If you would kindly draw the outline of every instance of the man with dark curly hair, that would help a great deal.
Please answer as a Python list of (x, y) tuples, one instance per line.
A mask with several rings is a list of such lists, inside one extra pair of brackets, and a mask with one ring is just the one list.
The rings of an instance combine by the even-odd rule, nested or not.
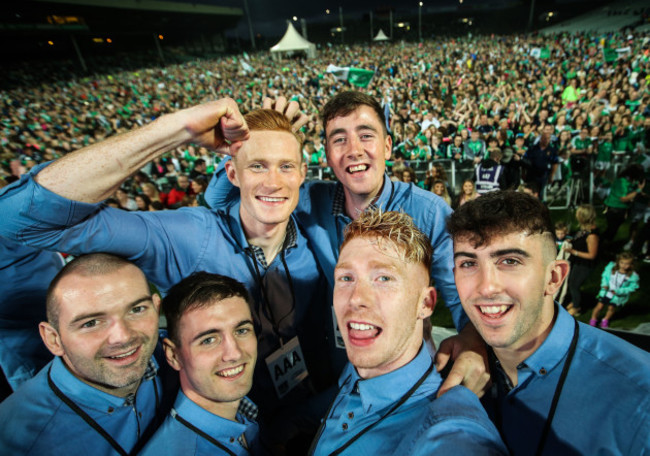
[(454, 272), (459, 295), (466, 313), (487, 344), (493, 385), (483, 399), (484, 405), (513, 455), (545, 454), (643, 454), (650, 451), (650, 355), (616, 337), (576, 321), (552, 298), (568, 274), (569, 266), (565, 260), (557, 260), (553, 226), (548, 209), (536, 197), (512, 191), (497, 191), (480, 197), (461, 206), (449, 219), (448, 228), (454, 242)]

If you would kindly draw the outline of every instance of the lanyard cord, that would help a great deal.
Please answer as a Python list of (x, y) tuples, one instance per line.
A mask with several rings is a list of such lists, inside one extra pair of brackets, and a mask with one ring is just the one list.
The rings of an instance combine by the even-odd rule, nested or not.
[[(294, 312), (295, 308), (295, 293), (292, 278), (285, 258), (288, 240), (285, 238), (282, 250), (279, 255), (284, 268), (287, 279), (292, 300), (292, 308), (283, 316), (277, 321), (274, 314), (263, 282), (263, 278), (260, 272), (257, 260), (252, 252), (247, 249), (246, 251), (254, 266), (255, 278), (257, 284), (260, 290), (263, 303), (262, 307), (262, 311), (267, 320), (271, 322), (273, 328), (273, 332), (280, 341), (280, 344), (283, 345), (283, 339), (281, 335), (279, 326), (282, 321)], [(259, 302), (256, 308), (258, 315), (259, 313)]]
[(239, 248), (245, 252), (247, 258), (249, 258), (253, 265), (254, 278), (257, 285), (259, 287), (262, 301), (262, 314), (260, 312), (260, 302), (255, 302), (255, 312), (259, 317), (263, 314), (272, 325), (273, 332), (279, 340), (281, 345), (283, 345), (283, 339), (280, 334), (279, 324), (282, 320), (290, 315), (295, 309), (295, 294), (291, 276), (285, 258), (285, 253), (288, 247), (287, 245), (289, 241), (286, 234), (280, 255), (288, 281), (289, 287), (292, 297), (292, 307), (290, 311), (278, 321), (276, 321), (263, 281), (263, 278), (260, 272), (257, 259), (253, 251), (249, 248), (244, 248), (239, 242), (234, 234), (230, 220), (227, 225), (231, 236)]
[[(369, 431), (390, 415), (410, 398), (426, 379), (432, 371), (434, 366), (433, 362), (431, 362), (430, 366), (420, 378), (399, 400), (388, 412), (376, 421), (366, 427), (340, 447), (330, 454), (329, 456), (336, 456), (340, 454), (344, 451), (366, 433)], [(320, 437), (324, 429), (327, 418), (330, 413), (334, 403), (332, 403), (323, 421), (317, 434)], [(313, 454), (317, 444), (318, 438), (317, 438), (312, 445), (309, 454)]]
[[(574, 355), (577, 347), (577, 343), (579, 335), (579, 326), (577, 320), (575, 320), (574, 333), (560, 377), (556, 386), (552, 401), (537, 448), (536, 456), (540, 456), (543, 452), (548, 436), (563, 387)], [(496, 415), (495, 419), (497, 428), (504, 442), (508, 447), (507, 442), (503, 431), (503, 427), (501, 409), (499, 402), (497, 398), (498, 393), (496, 383), (492, 387), (492, 394), (495, 406)], [(490, 357), (490, 368), (491, 372), (496, 372), (496, 364), (492, 362), (492, 357)], [(509, 452), (512, 452), (508, 446)]]
[[(51, 378), (51, 365), (48, 371), (48, 384), (50, 388), (59, 399), (60, 399), (80, 417), (90, 426), (102, 436), (121, 456), (129, 456), (129, 453), (124, 450), (112, 437), (111, 435), (94, 420), (83, 410), (62, 392), (54, 383)], [(158, 409), (158, 396), (157, 387), (154, 379), (153, 383), (156, 399), (156, 409)]]
[(575, 320), (575, 328), (574, 333), (564, 366), (560, 378), (556, 387), (553, 399), (551, 405), (538, 447), (536, 454), (536, 456), (540, 456), (542, 454), (551, 426), (558, 403), (571, 363), (576, 350), (579, 333), (579, 326), (577, 320)]
[[(189, 422), (184, 419), (177, 413), (175, 409), (172, 409), (171, 415), (180, 423), (214, 445), (220, 449), (224, 451), (231, 456), (237, 456), (236, 454), (224, 445), (209, 435), (193, 425)], [(249, 451), (247, 447), (241, 446), (248, 451)]]
[(293, 286), (293, 282), (288, 266), (286, 262), (286, 248), (283, 247), (281, 254), (281, 260), (285, 270), (292, 299), (292, 307), (290, 311), (279, 319), (277, 323), (278, 325), (294, 311), (296, 306), (295, 291)]

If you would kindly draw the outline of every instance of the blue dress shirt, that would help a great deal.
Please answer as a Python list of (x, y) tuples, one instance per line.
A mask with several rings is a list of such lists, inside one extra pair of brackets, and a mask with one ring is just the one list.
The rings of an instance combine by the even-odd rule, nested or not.
[[(227, 455), (227, 453), (174, 418), (174, 414), (176, 414), (222, 444), (235, 454), (239, 456), (256, 455), (262, 454), (258, 440), (259, 428), (256, 422), (249, 420), (243, 413), (237, 413), (236, 422), (218, 416), (202, 408), (188, 398), (181, 390), (177, 397), (172, 412), (165, 421), (140, 454), (142, 456), (154, 456), (167, 455), (172, 456)], [(240, 443), (239, 438), (244, 434), (248, 450)]]
[[(453, 210), (438, 196), (412, 185), (401, 182), (392, 182), (385, 174), (383, 189), (374, 205), (386, 211), (402, 211), (413, 217), (415, 225), (429, 237), (434, 250), (431, 273), (435, 283), (452, 315), (456, 328), (460, 331), (468, 321), (460, 303), (453, 275), (453, 243), (446, 229), (446, 220)], [(339, 183), (312, 180), (303, 184), (298, 205), (294, 214), (304, 228), (306, 235), (332, 290), (334, 285), (333, 273), (339, 254), (339, 248), (343, 238), (343, 230), (353, 220), (345, 214), (344, 204), (343, 186)], [(231, 184), (225, 176), (225, 159), (216, 171), (205, 194), (206, 200), (212, 207), (220, 207), (238, 198), (238, 189)]]
[[(463, 386), (455, 386), (440, 398), (436, 398), (436, 393), (443, 381), (434, 368), (407, 401), (347, 448), (342, 454), (375, 456), (382, 455), (500, 455), (507, 454), (496, 428), (489, 420), (477, 397)], [(341, 388), (325, 420), (324, 426), (315, 447), (314, 455), (328, 455), (342, 446), (365, 428), (385, 415), (400, 398), (415, 385), (431, 365), (432, 360), (427, 350), (422, 348), (417, 356), (408, 364), (392, 372), (370, 379), (361, 379), (352, 365), (348, 364), (339, 381)]]
[[(108, 252), (130, 259), (143, 270), (147, 278), (163, 292), (193, 272), (206, 271), (232, 277), (244, 283), (253, 298), (253, 310), (258, 340), (258, 356), (262, 360), (280, 347), (280, 340), (262, 304), (263, 290), (277, 321), (279, 334), (286, 343), (297, 334), (311, 375), (282, 399), (284, 404), (295, 404), (335, 383), (338, 373), (329, 363), (330, 357), (326, 329), (322, 323), (331, 319), (330, 305), (326, 301), (326, 282), (306, 239), (297, 224), (295, 245), (278, 254), (267, 269), (247, 250), (248, 244), (239, 219), (239, 202), (216, 212), (205, 208), (191, 208), (154, 212), (130, 212), (97, 204), (82, 203), (64, 198), (39, 185), (33, 178), (47, 164), (36, 167), (19, 181), (0, 190), (0, 235), (40, 248), (65, 252), (75, 255), (97, 252)], [(251, 397), (267, 414), (279, 406), (280, 402), (276, 395), (269, 372), (264, 362), (258, 362), (255, 369), (255, 379)]]
[[(579, 335), (576, 351), (568, 372), (544, 450), (546, 455), (587, 455), (606, 454), (633, 455), (650, 454), (650, 355), (615, 336), (579, 322)], [(574, 319), (560, 306), (556, 305), (557, 319), (547, 338), (532, 355), (517, 367), (518, 383), (510, 392), (501, 370), (493, 372), (494, 386), (491, 393), (485, 394), (483, 401), (489, 414), (500, 429), (505, 442), (514, 455), (531, 455), (535, 454), (574, 332)]]
[[(139, 440), (151, 435), (159, 423), (155, 420), (158, 402), (158, 413), (167, 413), (162, 409), (164, 398), (176, 393), (176, 384), (166, 392), (160, 377), (153, 369), (148, 370), (153, 374), (142, 379), (134, 398), (117, 397), (99, 390), (81, 381), (66, 368), (61, 358), (56, 357), (34, 377), (26, 382), (15, 392), (0, 404), (0, 447), (5, 455), (62, 455), (85, 454), (96, 456), (113, 456), (117, 453), (110, 444), (56, 395), (48, 385), (48, 371), (55, 385), (94, 420), (127, 452), (131, 451)], [(153, 357), (150, 369), (159, 366)], [(154, 389), (158, 389), (158, 400)]]
[(0, 237), (0, 365), (13, 391), (23, 382), (34, 376), (42, 367), (52, 360), (53, 356), (45, 346), (40, 336), (38, 326), (39, 322), (46, 320), (46, 293), (50, 282), (64, 265), (63, 258), (57, 253), (38, 250)]

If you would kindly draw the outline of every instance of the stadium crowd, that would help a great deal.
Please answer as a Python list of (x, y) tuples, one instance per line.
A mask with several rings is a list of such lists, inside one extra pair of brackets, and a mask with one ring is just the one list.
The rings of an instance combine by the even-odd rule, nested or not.
[[(449, 159), (474, 162), (489, 155), (488, 148), (499, 148), (504, 155), (502, 162), (516, 161), (538, 142), (546, 124), (555, 156), (564, 163), (570, 155), (594, 155), (602, 165), (611, 162), (611, 152), (640, 153), (647, 144), (650, 111), (647, 85), (649, 50), (648, 35), (563, 35), (555, 36), (470, 37), (413, 43), (324, 47), (313, 60), (275, 60), (267, 53), (226, 57), (216, 60), (200, 60), (164, 67), (150, 66), (135, 70), (101, 72), (91, 76), (71, 78), (68, 69), (46, 64), (40, 70), (32, 66), (11, 70), (6, 80), (23, 81), (22, 85), (0, 92), (2, 107), (2, 157), (4, 174), (21, 172), (6, 165), (28, 167), (146, 123), (163, 114), (226, 95), (236, 100), (244, 112), (260, 105), (263, 98), (281, 96), (297, 100), (313, 120), (303, 128), (310, 163), (325, 165), (322, 129), (316, 116), (328, 98), (349, 84), (324, 71), (329, 63), (373, 70), (375, 74), (365, 91), (385, 104), (396, 160), (423, 160)], [(206, 157), (210, 168), (216, 159), (205, 149), (189, 147), (169, 154), (174, 170), (158, 163), (149, 173), (152, 177), (191, 172), (194, 159)], [(532, 151), (527, 180), (548, 181), (547, 159), (542, 160)], [(506, 185), (517, 185), (516, 173)], [(523, 144), (515, 141), (522, 134)]]

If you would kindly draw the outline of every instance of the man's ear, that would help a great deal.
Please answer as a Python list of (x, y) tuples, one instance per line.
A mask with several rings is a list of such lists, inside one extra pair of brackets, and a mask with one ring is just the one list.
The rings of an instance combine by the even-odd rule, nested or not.
[(436, 291), (434, 287), (427, 287), (422, 291), (419, 302), (418, 315), (418, 319), (425, 319), (430, 317), (433, 313), (436, 303), (437, 299), (437, 295)]
[(544, 292), (544, 296), (553, 296), (560, 287), (569, 274), (570, 267), (568, 262), (564, 260), (555, 260), (549, 264), (548, 277)]
[(231, 160), (226, 161), (225, 166), (226, 174), (229, 180), (232, 184), (233, 185), (237, 187), (240, 187), (236, 170), (236, 168), (233, 162), (233, 159), (229, 159)]
[(180, 372), (182, 365), (177, 355), (177, 348), (172, 340), (168, 338), (164, 338), (162, 342), (163, 342), (163, 347), (168, 364), (174, 369)]
[(161, 299), (159, 295), (160, 294), (155, 293), (153, 294), (152, 295), (152, 302), (154, 307), (159, 314), (161, 310)]
[(392, 138), (389, 134), (385, 134), (385, 152), (384, 156), (385, 160), (390, 160), (390, 159), (392, 155)]
[(58, 331), (48, 322), (39, 322), (39, 332), (42, 339), (44, 343), (50, 352), (55, 356), (63, 356), (64, 350)]
[(301, 186), (303, 182), (304, 183), (306, 176), (308, 168), (307, 162), (303, 161), (300, 166), (301, 174)]

